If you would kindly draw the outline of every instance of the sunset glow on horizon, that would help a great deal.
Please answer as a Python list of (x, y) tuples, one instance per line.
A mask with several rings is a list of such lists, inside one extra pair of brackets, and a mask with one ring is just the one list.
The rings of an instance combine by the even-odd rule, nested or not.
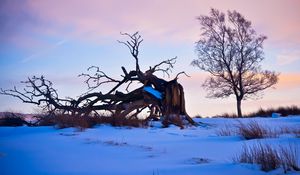
[[(133, 33), (139, 31), (144, 39), (140, 52), (140, 62), (142, 69), (146, 69), (150, 66), (169, 58), (178, 57), (171, 79), (179, 72), (184, 71), (192, 77), (180, 77), (179, 81), (184, 86), (187, 112), (192, 116), (198, 115), (209, 116), (225, 113), (236, 113), (236, 103), (233, 97), (226, 99), (207, 99), (205, 90), (200, 86), (209, 75), (189, 63), (198, 56), (195, 50), (195, 42), (200, 39), (201, 29), (196, 17), (202, 15), (208, 15), (211, 8), (216, 8), (223, 12), (230, 10), (236, 10), (250, 20), (257, 33), (268, 37), (264, 44), (265, 59), (262, 63), (262, 69), (273, 70), (280, 73), (278, 84), (264, 92), (263, 98), (243, 101), (242, 108), (244, 113), (257, 111), (260, 107), (264, 108), (295, 105), (300, 106), (300, 1), (294, 0), (258, 0), (250, 1), (228, 0), (221, 1), (215, 0), (192, 0), (184, 1), (178, 0), (152, 1), (90, 0), (86, 1), (74, 0), (5, 0), (0, 2), (0, 88), (7, 89), (20, 86), (19, 82), (33, 75), (43, 75), (54, 83), (54, 87), (62, 97), (68, 96), (75, 97), (87, 90), (83, 79), (77, 76), (92, 65), (99, 66), (106, 73), (117, 78), (122, 74), (121, 66), (125, 66), (128, 70), (134, 68), (134, 61), (127, 48), (117, 42), (117, 40), (127, 40), (119, 32)], [(11, 111), (29, 113), (34, 112), (36, 107), (32, 105), (23, 104), (16, 98), (0, 95), (0, 111)]]

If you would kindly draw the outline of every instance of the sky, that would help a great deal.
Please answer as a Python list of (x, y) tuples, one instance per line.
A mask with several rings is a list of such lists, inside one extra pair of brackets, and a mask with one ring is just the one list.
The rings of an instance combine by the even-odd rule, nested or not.
[[(196, 18), (201, 15), (208, 15), (211, 8), (215, 8), (225, 12), (229, 10), (235, 10), (244, 15), (246, 19), (250, 20), (257, 33), (266, 35), (268, 38), (264, 44), (265, 59), (262, 63), (262, 69), (273, 70), (280, 73), (278, 85), (265, 91), (262, 99), (243, 101), (242, 107), (245, 114), (261, 108), (296, 105), (300, 106), (300, 0), (253, 0), (249, 1), (237, 0), (149, 0), (89, 0), (85, 1), (79, 0), (0, 0), (0, 87), (4, 89), (14, 88), (14, 86), (21, 87), (20, 81), (24, 80), (28, 77), (43, 75), (54, 83), (54, 86), (62, 97), (70, 96), (75, 97), (88, 89), (78, 75), (86, 70), (89, 66), (94, 65), (98, 66), (108, 74), (116, 78), (122, 74), (121, 66), (125, 66), (129, 70), (134, 68), (134, 61), (127, 48), (116, 41), (126, 39), (120, 32), (134, 33), (138, 30), (144, 39), (140, 49), (140, 64), (144, 70), (150, 66), (169, 58), (177, 56), (177, 62), (173, 71), (173, 78), (179, 71), (186, 71), (192, 78), (180, 77), (179, 82), (184, 86), (187, 112), (192, 116), (198, 115), (209, 116), (225, 113), (232, 113), (236, 110), (234, 98), (222, 99), (208, 99), (204, 90), (201, 86), (208, 74), (190, 65), (191, 61), (197, 58), (197, 54), (195, 50), (195, 42), (200, 39), (201, 32), (199, 23)], [(0, 111), (8, 111), (30, 113), (37, 111), (36, 106), (23, 104), (18, 100), (11, 97), (0, 95)]]

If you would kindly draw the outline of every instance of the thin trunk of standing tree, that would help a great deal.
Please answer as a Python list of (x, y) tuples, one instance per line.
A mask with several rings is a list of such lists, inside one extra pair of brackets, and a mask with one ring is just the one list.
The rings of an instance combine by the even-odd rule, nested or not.
[(239, 99), (237, 99), (237, 114), (240, 119), (242, 116), (241, 104), (241, 100)]

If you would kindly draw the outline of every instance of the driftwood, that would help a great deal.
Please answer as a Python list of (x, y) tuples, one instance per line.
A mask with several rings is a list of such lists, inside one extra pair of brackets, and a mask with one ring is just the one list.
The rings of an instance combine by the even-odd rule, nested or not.
[[(139, 47), (143, 40), (137, 31), (135, 34), (120, 33), (129, 38), (129, 41), (118, 41), (128, 47), (131, 54), (135, 61), (135, 70), (127, 71), (125, 67), (121, 67), (123, 74), (121, 79), (116, 79), (109, 76), (105, 72), (101, 71), (99, 67), (95, 66), (88, 68), (89, 72), (93, 71), (93, 73), (83, 73), (79, 76), (86, 78), (85, 82), (88, 86), (88, 92), (77, 98), (59, 98), (57, 91), (52, 86), (52, 82), (44, 78), (44, 76), (38, 77), (32, 77), (22, 82), (27, 86), (21, 91), (14, 87), (13, 89), (5, 90), (1, 89), (0, 94), (12, 96), (18, 98), (24, 102), (39, 105), (49, 112), (60, 112), (64, 114), (70, 114), (75, 116), (100, 115), (100, 112), (110, 112), (113, 116), (123, 118), (136, 118), (144, 111), (148, 111), (146, 120), (161, 118), (164, 125), (175, 124), (183, 128), (185, 124), (196, 124), (186, 112), (185, 105), (184, 91), (182, 86), (178, 82), (178, 76), (186, 73), (182, 72), (178, 73), (174, 79), (169, 82), (154, 75), (157, 71), (168, 75), (173, 68), (177, 58), (173, 58), (165, 60), (151, 67), (147, 70), (143, 72), (140, 68), (139, 61)], [(96, 90), (101, 86), (107, 83), (114, 84), (109, 92), (104, 94)], [(129, 87), (133, 82), (140, 83), (140, 87), (129, 92)], [(120, 92), (121, 86), (126, 87), (126, 92)]]

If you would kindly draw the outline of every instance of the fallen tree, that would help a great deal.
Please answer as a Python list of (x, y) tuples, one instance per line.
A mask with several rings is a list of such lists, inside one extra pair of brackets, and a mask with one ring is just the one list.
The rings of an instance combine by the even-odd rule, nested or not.
[[(142, 71), (139, 64), (139, 47), (143, 40), (137, 31), (135, 34), (120, 33), (130, 39), (126, 41), (118, 41), (128, 47), (131, 54), (135, 61), (135, 70), (128, 71), (125, 67), (121, 67), (123, 74), (120, 79), (116, 79), (108, 75), (95, 65), (88, 68), (89, 73), (83, 73), (79, 76), (86, 78), (85, 82), (88, 86), (88, 92), (77, 98), (60, 98), (52, 83), (43, 76), (38, 77), (34, 76), (22, 82), (26, 87), (21, 91), (16, 88), (5, 90), (1, 89), (0, 94), (16, 97), (25, 103), (29, 103), (37, 105), (41, 107), (45, 110), (50, 113), (58, 112), (64, 114), (69, 114), (75, 116), (100, 115), (101, 112), (110, 112), (113, 117), (118, 118), (125, 118), (130, 119), (137, 118), (143, 111), (147, 111), (147, 116), (145, 120), (150, 120), (159, 117), (164, 125), (174, 124), (182, 128), (187, 124), (196, 124), (186, 111), (185, 106), (184, 90), (181, 84), (178, 83), (178, 77), (183, 74), (187, 76), (184, 72), (180, 72), (170, 82), (156, 76), (155, 73), (162, 72), (168, 75), (173, 68), (177, 58), (173, 58), (165, 60), (153, 66), (150, 66), (148, 70)], [(114, 84), (107, 94), (97, 90), (102, 85), (107, 83)], [(141, 86), (131, 91), (128, 90), (130, 85), (135, 82), (141, 84)], [(122, 85), (126, 87), (124, 92), (120, 91)]]

